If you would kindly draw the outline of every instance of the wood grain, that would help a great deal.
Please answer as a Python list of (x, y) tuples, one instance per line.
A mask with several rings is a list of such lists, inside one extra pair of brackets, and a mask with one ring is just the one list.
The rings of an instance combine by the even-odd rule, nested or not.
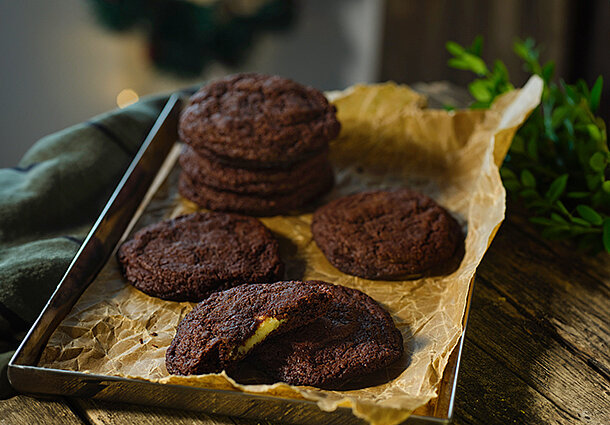
[(591, 258), (577, 252), (569, 245), (541, 240), (536, 230), (522, 214), (514, 213), (502, 226), (478, 270), (458, 385), (456, 405), (456, 423), (488, 424), (519, 423), (571, 423), (610, 424), (610, 381), (607, 374), (610, 313), (610, 298), (605, 270), (608, 258)]
[(532, 239), (529, 233), (523, 230), (524, 226), (518, 226), (510, 221), (503, 226), (477, 274), (492, 285), (525, 315), (535, 321), (568, 350), (572, 350), (582, 357), (586, 363), (595, 367), (606, 379), (610, 379), (610, 300), (610, 290), (608, 286), (585, 271), (582, 265), (584, 258), (573, 250), (570, 256), (560, 257), (537, 239)]
[(532, 242), (537, 245), (540, 244), (549, 250), (567, 266), (579, 269), (590, 276), (600, 284), (610, 289), (610, 260), (607, 255), (602, 254), (594, 255), (590, 255), (575, 250), (574, 246), (568, 242), (563, 240), (557, 241), (544, 239), (540, 237), (538, 229), (531, 224), (525, 211), (517, 205), (509, 201), (506, 223), (510, 223), (515, 226), (522, 232), (527, 235)]
[(80, 425), (84, 423), (61, 399), (51, 400), (39, 399), (23, 395), (19, 395), (6, 400), (0, 400), (0, 425), (33, 425), (42, 424), (65, 425)]
[(110, 403), (97, 400), (91, 400), (79, 399), (73, 401), (81, 412), (82, 416), (89, 420), (91, 424), (100, 425), (128, 424), (139, 425), (155, 425), (164, 424), (187, 425), (251, 425), (255, 424), (266, 425), (272, 424), (267, 421), (256, 421), (248, 419), (236, 418), (224, 416), (210, 415), (203, 413), (150, 407), (125, 404)]
[(463, 356), (463, 369), (458, 382), (455, 423), (496, 425), (515, 424), (556, 424), (561, 425), (574, 423), (573, 419), (559, 409), (552, 403), (516, 375), (508, 371), (503, 363), (485, 351), (472, 340), (467, 338)]
[[(520, 408), (531, 415), (550, 409), (574, 421), (580, 418), (589, 417), (592, 424), (605, 424), (610, 423), (610, 384), (605, 378), (594, 371), (579, 355), (568, 350), (534, 320), (521, 314), (517, 308), (499, 292), (483, 280), (479, 279), (476, 286), (477, 291), (472, 307), (471, 323), (472, 327), (466, 342), (475, 345), (502, 364), (503, 374), (515, 376), (532, 389), (530, 397), (537, 402), (533, 403), (527, 399), (519, 400)], [(490, 374), (491, 378), (496, 379), (497, 374)], [(604, 411), (600, 406), (605, 406), (609, 408)], [(510, 391), (510, 387), (505, 387), (504, 391)], [(536, 407), (534, 412), (532, 406)]]

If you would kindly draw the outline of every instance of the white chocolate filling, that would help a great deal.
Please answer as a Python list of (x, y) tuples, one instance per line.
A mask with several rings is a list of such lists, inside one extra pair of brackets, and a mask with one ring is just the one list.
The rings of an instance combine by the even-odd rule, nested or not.
[(276, 330), (286, 319), (279, 320), (273, 317), (267, 317), (259, 323), (258, 327), (253, 335), (237, 348), (237, 356), (241, 357), (251, 350), (254, 346), (262, 341), (272, 332)]

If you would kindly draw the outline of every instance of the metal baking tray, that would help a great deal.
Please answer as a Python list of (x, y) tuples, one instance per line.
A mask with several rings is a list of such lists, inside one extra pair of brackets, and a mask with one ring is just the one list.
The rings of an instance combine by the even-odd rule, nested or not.
[[(137, 211), (147, 203), (147, 192), (177, 139), (177, 124), (182, 99), (174, 94), (168, 101), (129, 167), (95, 223), (50, 299), (9, 363), (8, 376), (13, 387), (23, 393), (89, 398), (200, 411), (209, 413), (297, 423), (360, 424), (364, 421), (354, 416), (349, 408), (339, 408), (333, 412), (321, 411), (314, 402), (239, 392), (154, 383), (141, 380), (38, 367), (38, 360), (51, 335), (101, 269), (132, 222)], [(463, 334), (450, 357), (440, 385), (437, 398), (416, 411), (405, 423), (410, 424), (449, 424), (453, 413), (458, 371), (464, 338)], [(471, 282), (464, 319), (465, 328), (473, 286)]]

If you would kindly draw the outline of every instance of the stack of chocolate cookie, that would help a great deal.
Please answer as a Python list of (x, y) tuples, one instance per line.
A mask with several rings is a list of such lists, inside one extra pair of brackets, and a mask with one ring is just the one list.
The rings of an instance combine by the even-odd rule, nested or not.
[(335, 116), (336, 110), (319, 91), (280, 77), (255, 74), (239, 74), (216, 81), (204, 87), (192, 96), (180, 119), (179, 134), (187, 146), (180, 159), (183, 170), (179, 184), (179, 194), (201, 206), (214, 210), (239, 212), (254, 215), (276, 215), (296, 209), (330, 190), (334, 180), (332, 168), (328, 160), (328, 143), (339, 134), (340, 125)]

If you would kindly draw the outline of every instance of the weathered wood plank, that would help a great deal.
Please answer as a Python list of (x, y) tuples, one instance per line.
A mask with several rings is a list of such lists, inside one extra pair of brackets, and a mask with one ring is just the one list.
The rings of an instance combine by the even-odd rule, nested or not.
[(479, 278), (476, 283), (467, 336), (467, 342), (471, 341), (503, 365), (503, 369), (509, 371), (575, 421), (587, 418), (587, 424), (610, 424), (610, 383), (579, 356), (560, 343), (533, 319), (523, 316), (515, 306), (487, 282)]
[(528, 236), (554, 253), (563, 263), (579, 269), (585, 273), (598, 280), (600, 284), (610, 289), (610, 256), (605, 253), (600, 253), (596, 255), (589, 255), (578, 251), (573, 244), (566, 241), (554, 241), (545, 239), (540, 236), (540, 231), (529, 222), (527, 214), (516, 205), (509, 203), (507, 214), (507, 223), (511, 223)]
[(23, 395), (19, 395), (6, 400), (0, 400), (0, 425), (24, 425), (43, 424), (66, 425), (82, 425), (83, 421), (70, 409), (66, 403), (59, 399), (55, 400), (51, 400), (39, 399)]
[(82, 415), (96, 425), (162, 425), (166, 424), (179, 425), (235, 425), (272, 424), (267, 421), (260, 421), (207, 414), (200, 412), (187, 411), (117, 403), (96, 400), (76, 399), (72, 401), (80, 410)]
[(502, 425), (511, 424), (574, 424), (574, 419), (564, 413), (551, 402), (506, 368), (502, 363), (479, 347), (475, 341), (467, 337), (465, 344), (456, 397), (455, 418), (455, 423), (460, 424)]
[(608, 286), (578, 265), (582, 257), (573, 251), (571, 255), (561, 256), (527, 233), (512, 221), (507, 221), (500, 230), (478, 271), (478, 275), (492, 285), (527, 317), (534, 321), (568, 349), (580, 355), (586, 363), (592, 366), (607, 379), (610, 379), (610, 330), (608, 326), (610, 322), (610, 291)]

